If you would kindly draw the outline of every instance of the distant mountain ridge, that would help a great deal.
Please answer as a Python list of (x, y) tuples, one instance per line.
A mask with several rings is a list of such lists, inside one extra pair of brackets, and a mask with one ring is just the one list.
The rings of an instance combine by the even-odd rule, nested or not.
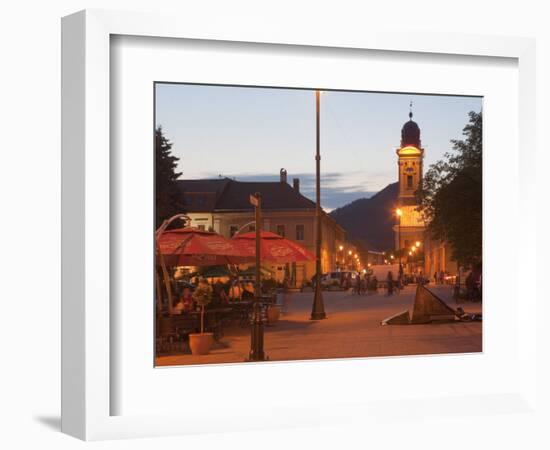
[(394, 247), (394, 236), (393, 227), (395, 223), (395, 217), (393, 212), (397, 203), (398, 195), (398, 182), (390, 184), (370, 198), (362, 198), (354, 201), (342, 207), (333, 210), (330, 214), (339, 224), (345, 228), (348, 234), (348, 239), (353, 240), (361, 240), (370, 249), (383, 251)]

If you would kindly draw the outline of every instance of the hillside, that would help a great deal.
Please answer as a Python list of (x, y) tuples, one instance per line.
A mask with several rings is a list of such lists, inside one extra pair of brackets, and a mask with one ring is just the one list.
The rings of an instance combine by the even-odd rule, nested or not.
[(368, 248), (376, 250), (384, 250), (393, 248), (394, 244), (394, 234), (392, 228), (395, 223), (395, 217), (393, 214), (397, 200), (398, 192), (398, 182), (389, 185), (370, 198), (359, 199), (333, 211), (330, 214), (339, 224), (345, 228), (348, 233), (348, 239), (359, 239), (365, 242)]

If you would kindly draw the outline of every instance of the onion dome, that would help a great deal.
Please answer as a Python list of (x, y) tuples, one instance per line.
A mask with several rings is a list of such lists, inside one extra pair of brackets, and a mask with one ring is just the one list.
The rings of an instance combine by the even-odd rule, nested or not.
[(412, 146), (421, 149), (420, 133), (420, 129), (417, 123), (412, 120), (413, 115), (412, 110), (409, 114), (410, 120), (403, 125), (401, 132), (401, 147)]

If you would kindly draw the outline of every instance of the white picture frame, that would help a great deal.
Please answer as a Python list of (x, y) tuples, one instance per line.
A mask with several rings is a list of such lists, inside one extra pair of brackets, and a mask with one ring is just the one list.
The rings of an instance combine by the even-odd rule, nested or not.
[[(193, 39), (263, 44), (280, 44), (339, 49), (363, 49), (383, 51), (510, 58), (517, 60), (519, 81), (518, 126), (520, 157), (518, 194), (523, 198), (519, 208), (522, 230), (535, 229), (535, 187), (529, 175), (535, 172), (535, 44), (532, 39), (431, 33), (410, 35), (404, 31), (366, 31), (333, 34), (328, 30), (279, 30), (257, 23), (235, 29), (229, 24), (218, 23), (214, 29), (189, 18), (169, 15), (87, 10), (65, 17), (62, 23), (62, 174), (62, 430), (66, 433), (87, 440), (156, 436), (214, 431), (229, 431), (265, 428), (265, 415), (236, 410), (232, 420), (198, 415), (193, 417), (170, 414), (112, 415), (111, 397), (114, 386), (111, 381), (112, 351), (110, 337), (113, 325), (110, 319), (110, 263), (111, 259), (110, 220), (110, 183), (115, 175), (110, 171), (110, 112), (111, 102), (110, 79), (110, 40), (112, 35)], [(537, 414), (536, 355), (536, 329), (522, 310), (517, 315), (519, 361), (521, 365), (516, 386), (510, 391), (485, 396), (475, 393), (466, 403), (464, 398), (425, 398), (442, 416), (455, 414), (468, 416), (470, 404), (486, 415), (496, 414), (504, 408), (519, 414)], [(268, 425), (273, 427), (330, 423), (336, 420), (349, 420), (356, 423), (383, 415), (386, 419), (398, 421), (405, 411), (412, 416), (425, 413), (425, 409), (410, 399), (402, 398), (397, 415), (382, 401), (333, 404), (279, 405)], [(522, 241), (517, 250), (518, 260), (536, 261), (536, 240), (534, 232), (520, 233)], [(522, 308), (536, 310), (536, 285), (523, 287)], [(518, 277), (535, 271), (533, 264), (527, 269), (518, 266)], [(270, 366), (263, 365), (256, 372), (270, 370)]]

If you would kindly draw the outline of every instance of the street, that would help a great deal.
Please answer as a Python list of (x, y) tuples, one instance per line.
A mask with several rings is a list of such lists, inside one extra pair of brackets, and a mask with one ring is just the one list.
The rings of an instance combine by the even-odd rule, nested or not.
[[(482, 352), (482, 322), (461, 322), (420, 325), (399, 325), (381, 326), (380, 322), (389, 316), (407, 309), (412, 312), (416, 285), (410, 285), (399, 293), (388, 297), (383, 290), (377, 294), (357, 296), (349, 292), (323, 291), (327, 320), (309, 321), (313, 296), (312, 292), (286, 294), (282, 317), (274, 325), (265, 326), (265, 352), (271, 361), (384, 356)], [(225, 336), (216, 343), (208, 355), (177, 354), (157, 357), (156, 362), (157, 366), (242, 362), (247, 358), (250, 346), (250, 332), (248, 328), (235, 327), (225, 328)], [(430, 285), (430, 289), (454, 309), (457, 305), (451, 300), (451, 286)], [(468, 313), (481, 313), (481, 303), (459, 305)]]

